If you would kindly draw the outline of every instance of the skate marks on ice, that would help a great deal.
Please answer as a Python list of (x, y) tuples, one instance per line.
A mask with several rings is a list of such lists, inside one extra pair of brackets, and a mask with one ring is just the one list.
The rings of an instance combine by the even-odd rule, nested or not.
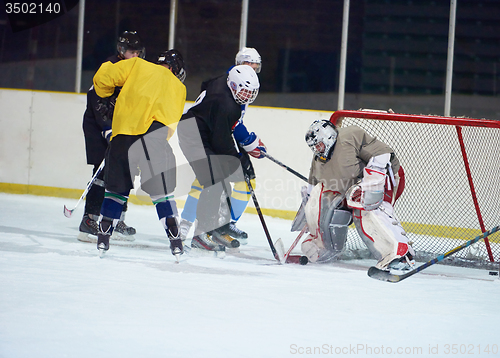
[[(179, 264), (175, 265), (175, 257), (171, 254), (168, 241), (151, 234), (144, 234), (136, 235), (136, 241), (131, 242), (125, 241), (111, 240), (110, 249), (104, 256), (103, 260), (113, 260), (144, 265), (155, 269), (182, 272), (204, 272), (210, 274), (255, 275), (256, 266), (282, 266), (273, 258), (269, 247), (246, 245), (237, 249), (228, 249), (223, 260), (212, 255), (200, 254), (192, 250), (188, 250), (179, 258)], [(10, 252), (43, 253), (56, 253), (62, 255), (100, 258), (95, 243), (80, 242), (76, 238), (78, 233), (76, 229), (66, 230), (62, 233), (0, 225), (0, 251)], [(489, 275), (487, 270), (469, 269), (438, 265), (420, 273), (414, 277), (433, 279), (469, 279), (485, 281), (494, 281), (499, 279)], [(369, 259), (357, 260), (336, 261), (328, 264), (310, 264), (305, 267), (298, 265), (284, 265), (289, 267), (296, 266), (301, 269), (328, 271), (341, 274), (347, 270), (361, 271), (365, 276), (369, 267), (375, 262)], [(246, 265), (251, 265), (250, 272), (244, 272)]]

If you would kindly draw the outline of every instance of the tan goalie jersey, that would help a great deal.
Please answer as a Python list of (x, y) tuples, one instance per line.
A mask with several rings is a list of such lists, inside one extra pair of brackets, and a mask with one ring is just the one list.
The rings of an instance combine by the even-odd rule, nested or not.
[(310, 184), (315, 185), (320, 181), (324, 183), (326, 189), (337, 191), (343, 194), (363, 176), (363, 169), (372, 157), (387, 153), (391, 153), (391, 166), (394, 173), (398, 172), (400, 165), (398, 160), (389, 146), (373, 137), (359, 127), (355, 126), (350, 126), (343, 128), (338, 128), (338, 137), (330, 160), (326, 163), (322, 163), (313, 158), (310, 170), (309, 179)]

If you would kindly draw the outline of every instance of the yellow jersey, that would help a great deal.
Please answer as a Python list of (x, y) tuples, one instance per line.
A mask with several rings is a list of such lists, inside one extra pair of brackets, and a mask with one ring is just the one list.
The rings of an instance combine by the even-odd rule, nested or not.
[(122, 87), (115, 106), (112, 123), (112, 138), (119, 134), (126, 135), (137, 135), (144, 134), (155, 120), (169, 127), (169, 138), (173, 135), (184, 109), (186, 97), (186, 87), (171, 71), (162, 65), (157, 65), (137, 57), (115, 63), (107, 62), (103, 63), (93, 78), (94, 87), (97, 95), (103, 98), (111, 96), (116, 87)]

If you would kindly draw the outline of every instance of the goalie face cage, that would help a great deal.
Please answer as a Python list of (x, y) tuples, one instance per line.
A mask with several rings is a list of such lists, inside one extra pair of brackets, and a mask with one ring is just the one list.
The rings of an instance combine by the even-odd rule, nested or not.
[[(499, 198), (500, 194), (500, 121), (462, 118), (400, 114), (365, 110), (355, 111), (340, 110), (333, 113), (329, 121), (341, 127), (355, 125), (365, 129), (368, 133), (389, 145), (395, 151), (405, 172), (405, 190), (395, 205), (395, 210), (417, 255), (416, 259), (420, 261), (428, 261), (500, 224)], [(500, 234), (495, 234), (446, 259), (443, 263), (484, 268), (497, 268), (500, 255)], [(348, 257), (360, 258), (367, 257), (366, 248), (354, 229), (349, 231), (346, 247)]]

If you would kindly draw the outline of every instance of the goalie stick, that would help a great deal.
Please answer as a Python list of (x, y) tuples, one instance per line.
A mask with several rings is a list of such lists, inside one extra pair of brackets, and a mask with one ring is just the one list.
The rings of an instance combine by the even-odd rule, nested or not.
[(303, 180), (307, 182), (308, 182), (308, 179), (307, 178), (296, 171), (292, 169), (286, 165), (274, 158), (272, 156), (265, 152), (262, 152), (263, 156), (269, 159), (285, 169), (298, 177)]
[(442, 255), (440, 255), (436, 258), (429, 261), (416, 268), (413, 270), (401, 275), (392, 274), (388, 271), (381, 270), (375, 267), (370, 267), (367, 273), (369, 277), (376, 279), (393, 283), (397, 283), (423, 270), (432, 265), (441, 261), (445, 258), (475, 243), (500, 230), (500, 226), (495, 226), (491, 230), (483, 232), (482, 234), (451, 250)]
[(87, 186), (77, 203), (73, 209), (68, 209), (65, 204), (64, 209), (64, 215), (69, 218), (71, 218), (71, 216), (74, 210), (78, 207), (80, 203), (87, 194), (89, 191), (95, 180), (99, 174), (102, 170), (105, 164), (105, 160), (103, 158), (103, 160), (93, 176)]
[(285, 254), (284, 256), (285, 260), (286, 261), (290, 255), (290, 254), (292, 251), (296, 246), (303, 235), (307, 230), (308, 228), (306, 223), (303, 228), (297, 237), (288, 250)]

